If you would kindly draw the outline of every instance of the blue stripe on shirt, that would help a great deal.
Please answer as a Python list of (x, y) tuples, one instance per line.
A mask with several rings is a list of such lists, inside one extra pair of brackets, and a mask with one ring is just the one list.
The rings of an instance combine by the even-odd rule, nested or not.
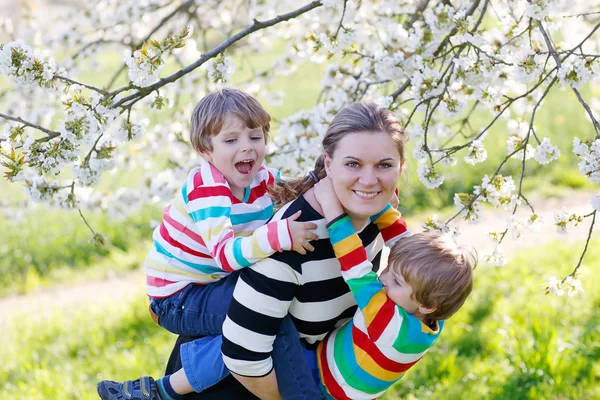
[[(213, 206), (211, 207), (197, 210), (190, 213), (189, 214), (193, 221), (197, 222), (205, 220), (209, 218), (219, 218), (224, 217), (229, 218), (231, 207), (223, 207)], [(237, 224), (233, 221), (232, 217), (232, 224)]]
[(247, 223), (252, 221), (256, 221), (267, 220), (271, 218), (273, 214), (273, 205), (270, 205), (264, 209), (260, 211), (241, 214), (235, 214), (231, 215), (231, 221), (233, 225), (238, 225)]
[(167, 258), (171, 258), (175, 259), (181, 263), (186, 265), (205, 274), (210, 274), (218, 272), (222, 272), (224, 271), (220, 268), (209, 265), (198, 264), (183, 260), (174, 256), (173, 254), (169, 252), (162, 246), (158, 242), (154, 241), (154, 246), (157, 252), (167, 257)]

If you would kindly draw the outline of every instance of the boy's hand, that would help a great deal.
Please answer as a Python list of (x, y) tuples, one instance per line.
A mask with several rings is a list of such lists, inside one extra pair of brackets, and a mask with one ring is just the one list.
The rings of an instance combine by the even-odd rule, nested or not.
[(308, 241), (319, 239), (315, 233), (309, 231), (312, 229), (317, 229), (317, 224), (310, 222), (303, 222), (295, 221), (302, 215), (300, 210), (288, 218), (288, 225), (291, 237), (292, 238), (293, 250), (305, 256), (307, 250), (312, 252), (315, 248)]
[(322, 208), (325, 217), (328, 223), (329, 222), (344, 213), (344, 209), (340, 202), (334, 189), (332, 180), (328, 175), (326, 177), (320, 180), (314, 187), (314, 193), (317, 201)]

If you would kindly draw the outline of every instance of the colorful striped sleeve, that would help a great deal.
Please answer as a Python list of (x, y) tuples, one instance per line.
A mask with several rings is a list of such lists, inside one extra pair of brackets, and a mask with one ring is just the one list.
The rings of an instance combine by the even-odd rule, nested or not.
[(356, 301), (360, 311), (354, 318), (364, 319), (364, 324), (371, 340), (376, 341), (380, 338), (388, 325), (400, 326), (401, 318), (396, 308), (396, 304), (388, 298), (376, 273), (372, 271), (372, 265), (368, 259), (366, 251), (350, 220), (348, 215), (344, 214), (327, 224), (332, 245), (341, 266), (341, 274), (348, 285)]
[(407, 225), (401, 216), (400, 212), (389, 204), (380, 212), (370, 218), (372, 222), (376, 224), (384, 240), (387, 247), (391, 247), (399, 238), (405, 235), (410, 235), (410, 233), (407, 229)]
[(251, 236), (235, 238), (231, 217), (233, 197), (231, 190), (225, 182), (212, 182), (208, 179), (202, 179), (203, 171), (189, 177), (180, 194), (185, 210), (193, 221), (201, 239), (219, 268), (228, 272), (249, 266), (260, 260), (268, 257), (278, 251), (291, 250), (293, 246), (287, 220), (273, 221), (256, 229)]

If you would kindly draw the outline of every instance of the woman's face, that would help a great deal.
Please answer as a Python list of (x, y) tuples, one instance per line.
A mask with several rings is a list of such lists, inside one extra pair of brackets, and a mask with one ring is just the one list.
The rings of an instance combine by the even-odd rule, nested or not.
[(335, 192), (344, 208), (351, 218), (358, 220), (363, 220), (381, 211), (390, 200), (399, 180), (401, 165), (400, 155), (396, 144), (387, 132), (358, 132), (344, 135), (338, 144), (333, 156), (325, 155), (325, 164), (327, 173), (332, 179)]

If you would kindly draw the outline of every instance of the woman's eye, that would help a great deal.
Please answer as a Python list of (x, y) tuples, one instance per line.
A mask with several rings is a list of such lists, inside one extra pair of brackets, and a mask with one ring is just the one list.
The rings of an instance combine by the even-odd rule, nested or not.
[(381, 165), (380, 163), (380, 168), (384, 169), (391, 168), (392, 166), (391, 164), (387, 163), (382, 163)]
[(354, 162), (350, 162), (346, 163), (346, 166), (353, 168), (354, 168), (358, 167), (358, 163)]

